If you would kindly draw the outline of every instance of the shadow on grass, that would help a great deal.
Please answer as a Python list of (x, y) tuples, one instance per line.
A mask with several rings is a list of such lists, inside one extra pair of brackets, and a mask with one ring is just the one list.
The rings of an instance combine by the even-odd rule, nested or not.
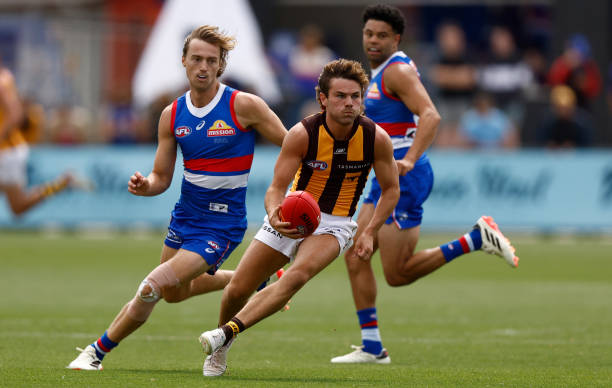
[(101, 373), (123, 373), (131, 375), (129, 376), (142, 375), (150, 376), (159, 375), (168, 375), (172, 374), (189, 376), (190, 375), (194, 375), (199, 376), (201, 372), (197, 370), (191, 369), (139, 369), (117, 368), (116, 367), (111, 369), (105, 370)]
[[(250, 376), (244, 372), (237, 375), (229, 373), (227, 375), (216, 377), (203, 377), (199, 371), (180, 369), (158, 369), (154, 370), (138, 369), (120, 369), (114, 368), (113, 372), (129, 375), (132, 378), (139, 378), (136, 376), (145, 376), (148, 378), (163, 378), (162, 376), (172, 375), (183, 378), (188, 376), (195, 379), (200, 378), (204, 381), (209, 382), (215, 381), (220, 382), (225, 381), (229, 383), (237, 383), (244, 382), (245, 385), (251, 382), (287, 383), (338, 384), (344, 383), (359, 384), (374, 384), (378, 382), (383, 382), (384, 380), (373, 379), (373, 375), (362, 378), (325, 376), (308, 376), (308, 378), (291, 376), (268, 376), (264, 375), (258, 376)], [(258, 373), (265, 373), (263, 370)], [(267, 372), (273, 373), (271, 370)]]
[(353, 378), (346, 378), (326, 376), (326, 377), (321, 376), (317, 377), (312, 376), (307, 378), (277, 377), (260, 377), (254, 376), (250, 377), (246, 376), (233, 376), (230, 375), (221, 377), (224, 380), (238, 383), (239, 382), (254, 382), (287, 383), (315, 383), (338, 384), (342, 383), (361, 384), (374, 384), (378, 382), (370, 378), (359, 379)]

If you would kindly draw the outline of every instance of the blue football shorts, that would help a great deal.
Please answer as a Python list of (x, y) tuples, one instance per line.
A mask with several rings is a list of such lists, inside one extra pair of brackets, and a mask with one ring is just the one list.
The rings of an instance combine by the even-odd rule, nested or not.
[[(423, 204), (430, 194), (433, 187), (434, 177), (432, 168), (427, 157), (421, 157), (413, 169), (404, 176), (399, 176), (400, 192), (400, 197), (398, 202), (390, 217), (386, 220), (386, 224), (394, 223), (401, 229), (411, 228), (420, 225), (422, 221), (423, 211)], [(376, 177), (372, 181), (370, 190), (364, 199), (364, 203), (371, 203), (376, 205), (381, 195), (381, 189)]]
[[(184, 211), (178, 211), (174, 209), (166, 237), (164, 242), (166, 246), (176, 249), (184, 249), (198, 254), (203, 257), (207, 264), (212, 267), (206, 272), (213, 275), (227, 259), (233, 251), (241, 242), (245, 232), (244, 228), (230, 228), (217, 224), (213, 224), (204, 220), (187, 216)], [(226, 233), (229, 229), (232, 233)]]

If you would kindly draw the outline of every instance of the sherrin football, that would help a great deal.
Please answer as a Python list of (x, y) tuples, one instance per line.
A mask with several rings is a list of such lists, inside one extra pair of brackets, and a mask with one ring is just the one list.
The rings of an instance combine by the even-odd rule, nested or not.
[(287, 195), (281, 204), (280, 214), (282, 222), (290, 222), (291, 226), (299, 230), (301, 234), (305, 237), (313, 233), (319, 225), (321, 214), (318, 204), (310, 193), (303, 191), (293, 191)]

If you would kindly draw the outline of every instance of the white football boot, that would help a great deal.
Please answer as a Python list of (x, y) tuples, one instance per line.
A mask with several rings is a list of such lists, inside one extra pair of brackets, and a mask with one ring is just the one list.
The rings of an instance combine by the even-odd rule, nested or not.
[(81, 352), (76, 359), (71, 362), (66, 368), (76, 370), (104, 370), (100, 359), (97, 357), (95, 349), (92, 345), (88, 345), (85, 349), (77, 348), (76, 349)]
[(213, 330), (204, 332), (200, 335), (199, 340), (202, 346), (203, 350), (207, 355), (211, 355), (222, 347), (226, 339), (225, 333), (222, 329), (218, 328)]
[(343, 363), (347, 364), (360, 363), (388, 364), (390, 364), (391, 360), (386, 349), (383, 348), (382, 352), (377, 356), (373, 354), (363, 351), (363, 346), (359, 346), (351, 345), (354, 351), (345, 355), (332, 358), (330, 363)]
[(227, 355), (231, 346), (234, 341), (235, 337), (229, 341), (228, 345), (221, 346), (217, 351), (210, 355), (206, 357), (203, 366), (203, 376), (220, 376), (224, 374), (227, 368)]
[(502, 233), (492, 217), (488, 216), (482, 216), (477, 221), (475, 227), (479, 229), (481, 233), (482, 243), (481, 251), (482, 250), (487, 253), (496, 255), (504, 258), (511, 267), (518, 267), (519, 259), (515, 254), (515, 249), (510, 242)]

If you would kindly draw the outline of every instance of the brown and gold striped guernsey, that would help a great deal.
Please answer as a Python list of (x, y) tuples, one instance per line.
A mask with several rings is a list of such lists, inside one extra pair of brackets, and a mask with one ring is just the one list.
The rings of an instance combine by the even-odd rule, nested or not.
[[(0, 140), (0, 150), (2, 150), (15, 147), (21, 144), (25, 144), (26, 142), (25, 138), (22, 133), (20, 129), (16, 128), (11, 128), (8, 134), (3, 140)], [(4, 122), (4, 112), (0, 111), (0, 123)]]
[(304, 190), (310, 193), (317, 200), (322, 212), (339, 216), (352, 216), (355, 211), (373, 163), (374, 155), (375, 123), (364, 116), (360, 116), (356, 119), (350, 135), (347, 140), (336, 140), (327, 127), (325, 121), (325, 111), (305, 118), (301, 121), (308, 133), (309, 139), (308, 150), (294, 178), (291, 191)]
[[(21, 131), (17, 128), (9, 128), (8, 131), (3, 140), (0, 140), (0, 150), (1, 150), (18, 146), (18, 145), (26, 143), (26, 141)], [(0, 107), (0, 124), (5, 120), (6, 111), (5, 113)], [(9, 87), (12, 92), (16, 93), (16, 87), (12, 84), (0, 86), (1, 87)]]

